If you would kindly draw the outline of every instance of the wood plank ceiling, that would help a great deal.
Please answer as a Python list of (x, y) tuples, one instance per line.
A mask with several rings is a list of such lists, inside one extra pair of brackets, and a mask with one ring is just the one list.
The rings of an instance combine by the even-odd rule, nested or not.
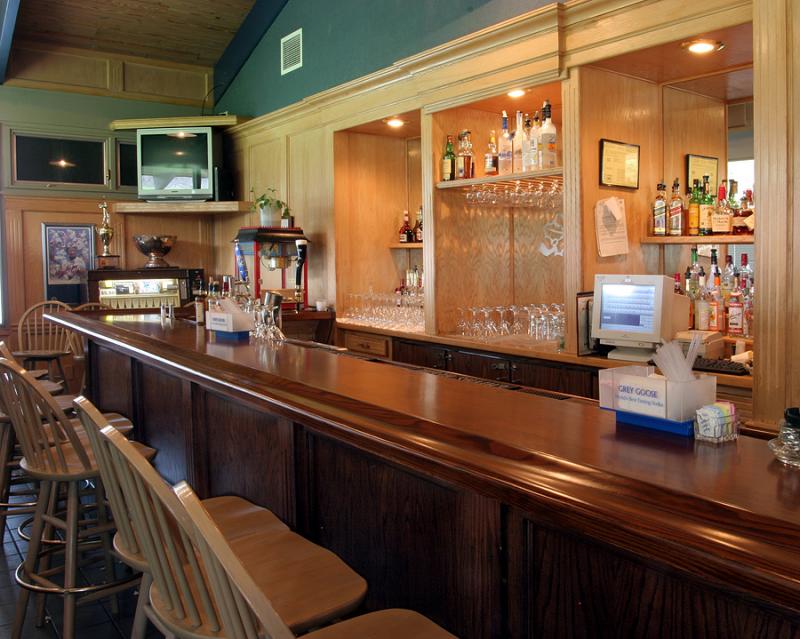
[(170, 62), (176, 62), (213, 67), (224, 51), (256, 0), (26, 0), (21, 3), (14, 37), (36, 42), (111, 53), (132, 55)]

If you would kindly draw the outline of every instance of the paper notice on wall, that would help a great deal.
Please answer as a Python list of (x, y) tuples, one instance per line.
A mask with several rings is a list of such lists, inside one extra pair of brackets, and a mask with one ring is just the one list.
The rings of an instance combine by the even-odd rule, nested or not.
[(595, 223), (598, 252), (600, 257), (607, 257), (626, 254), (629, 252), (626, 221), (625, 204), (623, 198), (612, 197), (597, 201), (595, 208)]

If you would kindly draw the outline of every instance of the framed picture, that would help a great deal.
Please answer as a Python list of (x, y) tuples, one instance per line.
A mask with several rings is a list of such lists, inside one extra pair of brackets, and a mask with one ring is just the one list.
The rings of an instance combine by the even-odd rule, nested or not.
[(606, 139), (600, 139), (600, 185), (635, 189), (639, 189), (639, 166), (640, 146)]
[(56, 299), (72, 304), (87, 302), (87, 276), (94, 263), (95, 251), (94, 224), (56, 224), (42, 223), (44, 285), (45, 289), (45, 299)]
[(702, 186), (704, 176), (709, 176), (709, 181), (712, 188), (712, 193), (716, 193), (716, 188), (719, 184), (718, 169), (719, 161), (716, 157), (691, 154), (686, 154), (687, 176), (686, 191), (690, 190), (695, 179), (699, 180)]

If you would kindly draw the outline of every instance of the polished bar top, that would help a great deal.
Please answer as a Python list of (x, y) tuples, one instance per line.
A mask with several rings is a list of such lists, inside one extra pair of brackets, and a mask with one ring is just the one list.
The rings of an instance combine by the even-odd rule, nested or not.
[(182, 320), (163, 326), (158, 315), (82, 315), (66, 313), (49, 317), (111, 347), (210, 384), (319, 419), (353, 438), (399, 449), (429, 463), (464, 472), (491, 493), (513, 505), (525, 507), (531, 497), (569, 507), (584, 515), (603, 517), (614, 525), (631, 526), (638, 533), (747, 566), (751, 576), (778, 599), (800, 602), (800, 480), (800, 474), (775, 460), (763, 440), (741, 437), (738, 441), (720, 446), (616, 425), (613, 415), (590, 402), (552, 399), (458, 380), (329, 351), (285, 343), (276, 345), (214, 342), (203, 328)]

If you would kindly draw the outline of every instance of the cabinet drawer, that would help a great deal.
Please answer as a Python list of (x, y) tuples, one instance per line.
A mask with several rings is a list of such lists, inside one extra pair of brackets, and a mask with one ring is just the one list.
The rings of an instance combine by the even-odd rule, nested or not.
[(345, 335), (344, 346), (349, 350), (359, 353), (367, 354), (387, 358), (391, 356), (391, 338), (373, 334), (352, 332), (348, 331)]

